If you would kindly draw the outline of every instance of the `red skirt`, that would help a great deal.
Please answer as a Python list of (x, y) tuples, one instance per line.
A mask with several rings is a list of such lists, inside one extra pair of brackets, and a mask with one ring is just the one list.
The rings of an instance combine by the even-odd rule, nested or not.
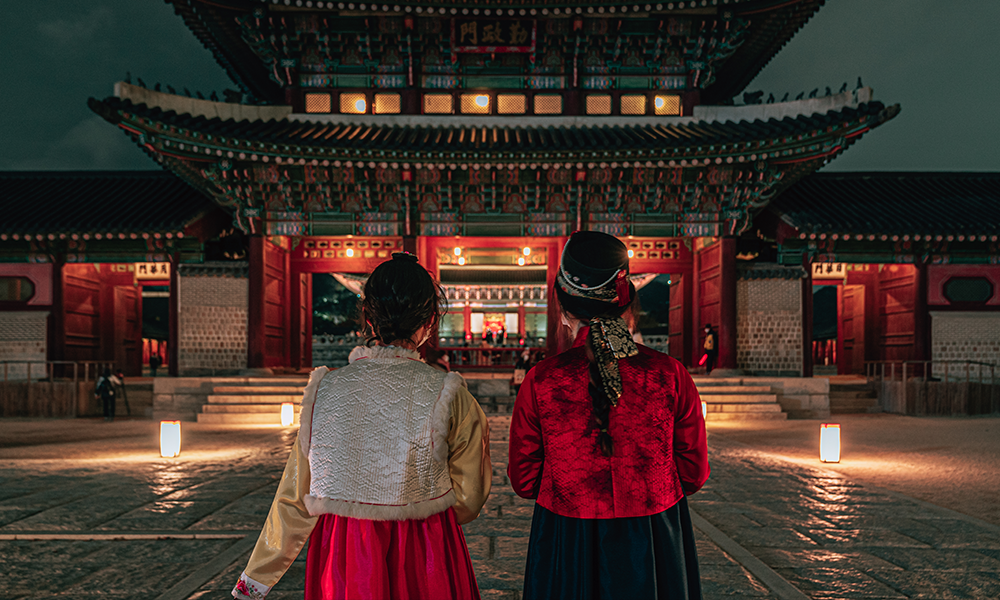
[(304, 600), (479, 600), (480, 596), (464, 536), (451, 507), (442, 512), (420, 520), (378, 521), (325, 514), (321, 516), (310, 538), (307, 556)]

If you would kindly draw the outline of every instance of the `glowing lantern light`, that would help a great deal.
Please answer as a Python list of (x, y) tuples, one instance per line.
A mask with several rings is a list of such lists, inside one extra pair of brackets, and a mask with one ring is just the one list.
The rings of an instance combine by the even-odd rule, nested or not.
[(281, 425), (284, 427), (290, 426), (293, 422), (294, 418), (294, 409), (292, 403), (282, 403), (281, 408)]
[(349, 247), (346, 251), (346, 256), (349, 257), (353, 257), (354, 255), (354, 250), (350, 248)]
[(629, 251), (628, 249), (628, 256), (629, 258), (633, 258), (634, 256), (634, 251), (630, 249)]
[(482, 108), (486, 108), (489, 104), (489, 96), (485, 95), (477, 95), (474, 100), (476, 105)]
[(178, 419), (173, 421), (161, 421), (160, 426), (160, 447), (161, 457), (171, 458), (179, 456), (181, 445), (181, 425)]
[(662, 109), (665, 105), (665, 99), (662, 97), (656, 97), (654, 101), (655, 103), (655, 108), (660, 109)]
[(820, 458), (821, 462), (836, 463), (840, 463), (841, 445), (840, 424), (821, 424), (820, 437)]
[(366, 101), (363, 99), (359, 99), (355, 101), (354, 107), (358, 113), (362, 113), (366, 112)]
[(518, 263), (520, 266), (524, 266), (525, 262), (525, 261), (524, 257), (519, 257), (518, 259)]
[(453, 251), (455, 256), (460, 256), (462, 253), (462, 249), (459, 247), (455, 247)]
[(529, 256), (531, 253), (531, 248), (529, 247), (524, 247), (522, 251), (524, 256)]
[(701, 404), (703, 419), (707, 418), (707, 402), (703, 401), (702, 400)]
[(459, 265), (464, 265), (466, 261), (465, 258), (466, 257), (459, 257), (458, 262)]

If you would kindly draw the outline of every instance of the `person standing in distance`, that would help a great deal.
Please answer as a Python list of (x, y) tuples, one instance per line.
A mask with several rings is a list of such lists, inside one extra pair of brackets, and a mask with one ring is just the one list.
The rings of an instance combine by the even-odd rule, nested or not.
[(703, 345), (705, 353), (705, 364), (707, 374), (711, 374), (717, 361), (719, 352), (718, 347), (718, 333), (713, 328), (711, 324), (707, 323), (704, 328), (705, 336), (705, 340)]
[(686, 496), (699, 491), (709, 476), (706, 436), (698, 392), (687, 370), (675, 359), (634, 342), (623, 317), (637, 294), (629, 275), (628, 249), (615, 237), (597, 232), (576, 232), (564, 248), (554, 289), (564, 324), (576, 335), (572, 349), (542, 361), (529, 371), (517, 395), (510, 428), (508, 474), (514, 491), (522, 497), (536, 499), (529, 541), (523, 600), (581, 600), (614, 599), (698, 600), (701, 596), (697, 556)]

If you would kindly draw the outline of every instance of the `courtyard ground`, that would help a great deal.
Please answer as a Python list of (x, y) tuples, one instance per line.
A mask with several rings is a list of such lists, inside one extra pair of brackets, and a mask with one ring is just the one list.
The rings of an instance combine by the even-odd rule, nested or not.
[[(1000, 535), (997, 458), (1000, 453), (1000, 417), (928, 419), (887, 415), (839, 415), (845, 444), (840, 464), (822, 465), (817, 458), (819, 421), (792, 421), (751, 425), (709, 424), (709, 438), (713, 475), (703, 491), (692, 497), (705, 598), (1000, 598)], [(246, 560), (266, 513), (296, 430), (276, 427), (213, 427), (185, 422), (182, 456), (175, 459), (159, 459), (155, 422), (123, 419), (109, 424), (97, 419), (49, 420), (0, 419), (0, 599), (94, 598), (225, 599)], [(505, 476), (508, 416), (492, 415), (494, 492), (481, 517), (464, 528), (484, 599), (519, 599), (532, 504), (512, 494)], [(303, 554), (268, 598), (301, 598), (304, 572)]]

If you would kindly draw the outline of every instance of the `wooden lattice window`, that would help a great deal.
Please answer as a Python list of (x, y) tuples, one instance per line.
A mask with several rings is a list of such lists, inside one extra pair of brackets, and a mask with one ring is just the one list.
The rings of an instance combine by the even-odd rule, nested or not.
[(646, 97), (643, 95), (622, 95), (620, 98), (620, 114), (625, 115), (644, 115), (646, 111)]
[(611, 95), (588, 95), (586, 98), (586, 115), (611, 115)]
[(449, 94), (425, 94), (423, 97), (423, 112), (426, 114), (451, 114), (453, 111), (453, 97)]
[(534, 112), (536, 115), (549, 114), (562, 114), (563, 108), (563, 99), (561, 95), (555, 95), (547, 94), (545, 95), (536, 95), (534, 98)]
[(381, 93), (377, 93), (374, 97), (374, 112), (377, 114), (399, 114), (401, 111), (401, 98), (399, 94)]
[(330, 94), (322, 93), (305, 93), (305, 109), (306, 113), (330, 113), (332, 107)]
[(491, 99), (489, 95), (480, 93), (474, 94), (462, 94), (460, 100), (461, 112), (464, 114), (490, 114)]
[(498, 114), (524, 114), (526, 111), (526, 97), (522, 94), (501, 94), (497, 96), (497, 110)]
[(680, 97), (676, 95), (657, 95), (654, 99), (654, 111), (655, 115), (664, 116), (679, 116), (681, 113), (681, 106)]
[(346, 114), (365, 114), (367, 111), (367, 100), (364, 93), (344, 93), (340, 95), (340, 112)]

